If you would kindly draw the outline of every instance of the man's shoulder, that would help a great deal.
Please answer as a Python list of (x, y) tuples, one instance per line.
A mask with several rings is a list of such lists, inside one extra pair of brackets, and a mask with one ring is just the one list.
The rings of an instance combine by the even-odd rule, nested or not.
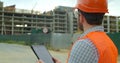
[(88, 38), (84, 39), (81, 39), (76, 41), (74, 45), (76, 44), (77, 46), (77, 44), (80, 45), (89, 46), (93, 47), (94, 43), (93, 45), (92, 41)]

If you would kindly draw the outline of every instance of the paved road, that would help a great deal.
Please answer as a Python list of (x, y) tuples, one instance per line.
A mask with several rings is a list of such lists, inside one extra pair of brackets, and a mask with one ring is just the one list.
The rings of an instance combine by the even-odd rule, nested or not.
[(31, 47), (26, 46), (13, 44), (11, 45), (12, 44), (7, 44), (1, 43), (0, 46), (0, 63), (35, 63), (37, 60), (36, 56), (33, 54), (31, 49), (29, 48)]
[[(36, 63), (37, 59), (36, 57), (29, 46), (18, 45), (14, 44), (8, 44), (0, 43), (0, 63)], [(65, 50), (63, 51), (64, 50), (57, 52), (59, 51), (51, 51), (50, 49), (50, 52), (52, 56), (57, 58), (61, 60), (63, 62), (61, 63), (65, 63), (65, 62), (67, 58), (67, 52), (69, 52)], [(120, 63), (120, 58), (119, 58), (118, 62), (119, 61), (118, 63)]]

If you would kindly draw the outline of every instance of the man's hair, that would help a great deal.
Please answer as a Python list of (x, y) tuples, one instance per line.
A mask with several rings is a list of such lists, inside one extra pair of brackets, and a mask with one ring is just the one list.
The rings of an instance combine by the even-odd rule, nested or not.
[(88, 24), (93, 25), (101, 25), (102, 23), (103, 17), (105, 13), (90, 13), (84, 12), (80, 10), (79, 11), (85, 18)]

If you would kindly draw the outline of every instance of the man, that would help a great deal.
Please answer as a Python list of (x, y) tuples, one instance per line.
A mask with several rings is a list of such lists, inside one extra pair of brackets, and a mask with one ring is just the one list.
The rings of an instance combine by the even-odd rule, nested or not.
[[(116, 47), (112, 41), (106, 34), (104, 31), (104, 28), (101, 26), (104, 14), (108, 12), (107, 5), (107, 0), (78, 0), (77, 3), (76, 7), (75, 7), (78, 11), (79, 25), (80, 29), (84, 31), (84, 32), (73, 45), (73, 46), (69, 54), (68, 58), (67, 63), (117, 63), (117, 60), (118, 52)], [(55, 59), (55, 63), (60, 63), (60, 61), (59, 60), (54, 58)], [(42, 61), (38, 62), (40, 63)]]

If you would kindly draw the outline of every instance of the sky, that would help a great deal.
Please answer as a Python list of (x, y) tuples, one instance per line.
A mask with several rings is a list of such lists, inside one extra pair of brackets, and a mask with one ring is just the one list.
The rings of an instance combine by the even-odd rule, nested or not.
[[(4, 2), (4, 6), (15, 5), (17, 6), (15, 7), (20, 9), (24, 9), (33, 10), (31, 9), (35, 10), (40, 11), (42, 12), (51, 10), (58, 6), (65, 6), (74, 7), (76, 3), (77, 0), (0, 0), (0, 1)], [(108, 4), (109, 14), (107, 15), (120, 16), (120, 0), (108, 0)]]

